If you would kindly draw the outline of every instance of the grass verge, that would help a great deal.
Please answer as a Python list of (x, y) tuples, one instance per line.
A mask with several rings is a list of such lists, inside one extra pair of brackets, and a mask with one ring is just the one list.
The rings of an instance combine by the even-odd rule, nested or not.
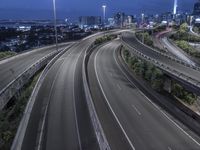
[(0, 52), (0, 59), (7, 58), (5, 57), (10, 57), (16, 55), (16, 53), (11, 51), (7, 51), (5, 52)]
[(20, 123), (24, 111), (30, 96), (41, 73), (41, 71), (40, 71), (33, 77), (32, 77), (30, 81), (12, 98), (5, 108), (1, 111), (0, 112), (0, 149), (3, 150), (9, 150), (11, 146), (16, 133), (18, 127)]
[[(152, 64), (139, 58), (135, 56), (131, 56), (129, 51), (125, 49), (124, 48), (123, 53), (126, 62), (129, 66), (134, 72), (135, 74), (143, 79), (149, 84), (150, 84), (152, 88), (158, 92), (163, 93), (164, 91), (164, 85), (167, 81), (167, 78), (162, 70), (158, 68)], [(174, 97), (179, 99), (184, 103), (188, 105), (193, 105), (197, 100), (197, 95), (189, 91), (175, 81), (173, 81), (171, 86), (172, 90), (170, 94)]]

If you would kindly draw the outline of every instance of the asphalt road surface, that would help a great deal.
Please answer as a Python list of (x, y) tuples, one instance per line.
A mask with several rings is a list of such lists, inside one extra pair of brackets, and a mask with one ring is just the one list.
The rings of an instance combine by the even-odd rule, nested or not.
[(187, 67), (169, 59), (164, 56), (163, 56), (149, 48), (138, 42), (135, 37), (133, 33), (131, 32), (127, 32), (123, 34), (123, 40), (130, 46), (136, 49), (146, 55), (166, 65), (167, 66), (171, 67), (170, 68), (175, 70), (178, 71), (178, 72), (188, 76), (189, 77), (198, 81), (200, 81), (200, 71), (197, 71), (189, 67)]
[(161, 39), (163, 46), (164, 44), (166, 48), (167, 46), (168, 51), (170, 51), (170, 53), (171, 53), (181, 60), (191, 65), (196, 66), (195, 62), (193, 62), (189, 56), (182, 51), (184, 50), (179, 49), (181, 48), (176, 47), (169, 42), (167, 38), (168, 37), (164, 37)]
[(96, 109), (98, 115), (101, 122), (107, 138), (113, 150), (124, 150), (128, 149), (145, 150), (200, 150), (200, 144), (190, 137), (161, 111), (158, 107), (154, 104), (145, 96), (141, 92), (138, 88), (129, 81), (127, 77), (122, 71), (118, 62), (116, 58), (116, 50), (121, 42), (118, 41), (114, 41), (107, 44), (98, 49), (91, 55), (90, 60), (88, 66), (88, 75), (90, 86)]
[[(50, 46), (42, 48), (41, 48), (29, 51), (18, 55), (4, 60), (0, 61), (0, 91), (15, 78), (22, 73), (33, 64), (43, 57), (52, 52), (56, 50), (55, 46)], [(67, 43), (59, 47), (59, 48), (63, 48), (69, 45), (70, 45), (70, 43)]]
[(82, 68), (84, 53), (85, 51), (97, 37), (101, 36), (105, 33), (99, 33), (88, 37), (82, 40), (75, 45), (70, 48), (63, 56), (59, 58), (49, 71), (40, 89), (35, 102), (30, 118), (23, 143), (22, 149), (25, 150), (39, 149), (56, 150), (98, 150), (99, 148), (97, 142), (96, 137), (94, 133), (89, 114), (85, 97), (83, 84), (82, 77)]

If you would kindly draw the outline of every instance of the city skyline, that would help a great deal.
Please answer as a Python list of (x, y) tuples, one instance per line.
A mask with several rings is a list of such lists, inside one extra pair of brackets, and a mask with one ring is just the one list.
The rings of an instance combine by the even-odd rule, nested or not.
[[(107, 1), (103, 0), (99, 1), (95, 0), (87, 0), (84, 4), (78, 5), (82, 2), (79, 0), (69, 1), (57, 0), (56, 2), (57, 6), (58, 18), (62, 19), (66, 18), (75, 19), (81, 15), (90, 15), (90, 14), (102, 16), (102, 10), (101, 6), (104, 4), (107, 5), (107, 16), (112, 16), (114, 12), (120, 11), (124, 11), (128, 14), (136, 14), (145, 13), (152, 14), (164, 12), (169, 12), (169, 11), (173, 12), (173, 8), (174, 0), (165, 1), (153, 0), (148, 0), (148, 4), (146, 1), (133, 0), (135, 1), (130, 0), (126, 0), (122, 2), (122, 0), (115, 2), (113, 0)], [(29, 0), (29, 1), (22, 0), (17, 2), (17, 3), (13, 0), (2, 0), (0, 8), (1, 9), (0, 14), (0, 19), (48, 19), (52, 18), (52, 4), (51, 0), (44, 0), (39, 2), (38, 0), (33, 1)], [(194, 3), (198, 0), (178, 0), (178, 10), (190, 12), (192, 11)], [(37, 5), (38, 2), (41, 5)]]

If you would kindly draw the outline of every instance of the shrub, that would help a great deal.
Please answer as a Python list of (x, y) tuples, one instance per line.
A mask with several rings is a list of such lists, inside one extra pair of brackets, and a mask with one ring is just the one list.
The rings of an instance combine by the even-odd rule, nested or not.
[(11, 51), (7, 51), (3, 52), (0, 52), (0, 59), (7, 57), (13, 56), (17, 54), (16, 53)]
[[(128, 64), (136, 74), (145, 80), (149, 83), (150, 83), (151, 87), (157, 91), (160, 92), (163, 90), (163, 86), (166, 80), (165, 81), (165, 76), (162, 70), (161, 70), (152, 64), (142, 60), (134, 56), (131, 56), (129, 52), (126, 50), (125, 49), (124, 53), (127, 58), (126, 59)], [(186, 103), (190, 105), (195, 104), (193, 103), (197, 100), (197, 96), (193, 93), (188, 91), (179, 84), (178, 84), (174, 81), (172, 84), (172, 95), (177, 97), (179, 98)]]
[(200, 52), (196, 51), (191, 45), (190, 46), (188, 42), (182, 40), (174, 42), (178, 45), (177, 46), (184, 50), (185, 52), (195, 57), (196, 57), (200, 58)]
[(151, 38), (150, 34), (147, 32), (142, 33), (144, 32), (138, 32), (137, 34), (136, 32), (136, 37), (141, 41), (143, 41), (143, 37), (144, 39), (144, 44), (148, 45), (149, 46), (153, 46), (153, 40)]
[(180, 85), (176, 83), (173, 83), (172, 94), (177, 97), (181, 99), (181, 100), (190, 105), (195, 104), (193, 103), (197, 100), (197, 96), (195, 94), (188, 91)]

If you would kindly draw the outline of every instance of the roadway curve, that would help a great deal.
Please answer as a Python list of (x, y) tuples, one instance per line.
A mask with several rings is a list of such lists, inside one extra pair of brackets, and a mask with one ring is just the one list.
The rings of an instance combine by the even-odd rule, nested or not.
[(22, 150), (32, 150), (36, 148), (38, 150), (42, 149), (53, 150), (77, 150), (81, 149), (88, 150), (97, 150), (99, 149), (94, 131), (91, 122), (85, 96), (82, 78), (82, 68), (83, 60), (85, 52), (89, 46), (93, 43), (95, 39), (105, 34), (106, 33), (99, 33), (88, 37), (82, 40), (74, 46), (69, 49), (64, 55), (59, 58), (48, 72), (42, 85), (38, 92), (28, 125), (22, 147)]
[(190, 56), (181, 49), (178, 47), (174, 45), (176, 44), (172, 44), (172, 42), (168, 40), (170, 33), (171, 35), (172, 31), (171, 29), (166, 29), (168, 30), (159, 33), (153, 38), (155, 45), (156, 45), (160, 48), (166, 51), (171, 55), (174, 56), (179, 59), (191, 65), (195, 66), (196, 64)]
[(161, 39), (161, 43), (167, 48), (169, 52), (181, 60), (191, 65), (196, 66), (196, 63), (192, 60), (191, 56), (190, 56), (187, 54), (181, 49), (174, 44), (171, 43), (171, 41), (169, 41), (168, 37), (164, 36), (166, 37), (164, 37)]
[[(12, 81), (19, 75), (25, 71), (27, 69), (33, 64), (37, 62), (38, 60), (56, 50), (55, 46), (49, 46), (47, 47), (41, 48), (29, 51), (18, 55), (4, 60), (0, 61), (0, 91), (7, 85)], [(64, 49), (65, 47), (70, 45), (70, 43), (66, 43), (59, 46), (60, 50), (61, 48)]]
[(191, 29), (189, 29), (191, 34), (195, 36), (200, 37), (200, 35), (197, 33), (193, 31), (193, 26), (188, 27)]
[(95, 107), (105, 133), (112, 149), (117, 150), (127, 149), (152, 150), (158, 149), (159, 150), (196, 150), (200, 149), (200, 145), (195, 140), (190, 137), (161, 111), (158, 107), (154, 104), (131, 82), (123, 71), (116, 58), (116, 50), (120, 44), (119, 40), (107, 44), (99, 48), (91, 55), (88, 66), (88, 74), (90, 89), (92, 94)]
[(183, 74), (195, 80), (200, 82), (200, 71), (195, 70), (189, 67), (183, 65), (177, 62), (171, 60), (162, 55), (161, 55), (155, 51), (154, 51), (150, 48), (144, 45), (138, 41), (132, 32), (125, 32), (122, 36), (122, 40), (128, 45), (133, 48), (139, 51), (145, 55), (150, 57), (160, 62), (166, 66), (167, 66), (174, 70), (178, 71), (178, 72)]

